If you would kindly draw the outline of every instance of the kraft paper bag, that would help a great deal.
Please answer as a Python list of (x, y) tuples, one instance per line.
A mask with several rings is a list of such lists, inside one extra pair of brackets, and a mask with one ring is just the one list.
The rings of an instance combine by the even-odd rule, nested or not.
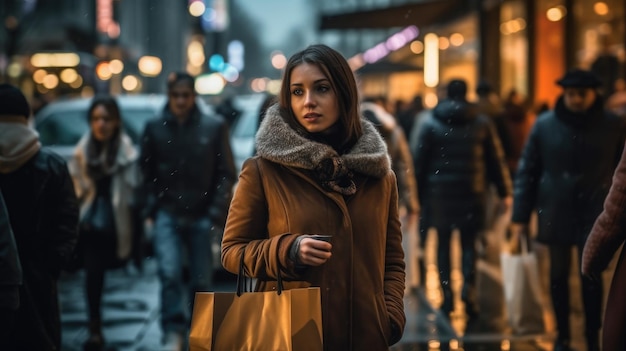
[(545, 332), (543, 299), (540, 282), (537, 258), (535, 252), (529, 252), (523, 244), (521, 254), (511, 254), (504, 251), (501, 255), (501, 263), (503, 278), (503, 285), (509, 323), (513, 333), (518, 335), (527, 334), (541, 333)]
[(321, 305), (320, 301), (321, 297), (319, 288), (306, 288), (300, 289), (282, 290), (280, 296), (276, 291), (262, 292), (245, 292), (238, 296), (236, 292), (196, 292), (189, 339), (190, 351), (215, 351), (231, 350), (254, 351), (276, 351), (280, 350), (317, 351), (323, 348)]

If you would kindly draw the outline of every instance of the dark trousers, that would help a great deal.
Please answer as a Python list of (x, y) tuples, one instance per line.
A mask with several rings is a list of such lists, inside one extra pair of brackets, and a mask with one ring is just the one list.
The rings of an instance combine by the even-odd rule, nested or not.
[[(460, 238), (461, 243), (462, 265), (463, 285), (461, 297), (465, 305), (465, 309), (468, 316), (473, 317), (477, 314), (476, 289), (476, 263), (475, 240), (477, 236), (477, 230), (466, 229), (461, 231)], [(451, 257), (450, 250), (451, 246), (452, 228), (440, 229), (437, 229), (438, 239), (438, 249), (437, 253), (439, 274), (444, 300), (441, 308), (444, 313), (448, 314), (454, 309), (452, 295), (451, 284)]]
[(0, 309), (0, 349), (4, 350), (11, 351), (15, 350), (14, 329), (16, 324), (16, 311), (11, 309), (6, 309), (2, 308), (4, 309)]
[(90, 332), (100, 332), (101, 320), (101, 309), (105, 271), (101, 267), (89, 268), (86, 269), (86, 292), (90, 326)]
[[(571, 250), (571, 246), (561, 246), (549, 245), (550, 261), (550, 292), (555, 314), (558, 332), (558, 340), (567, 341), (571, 340), (569, 319), (570, 313), (570, 297), (569, 276), (572, 263)], [(601, 311), (603, 292), (602, 281), (595, 281), (581, 276), (582, 297), (585, 317), (585, 334), (588, 343), (597, 343), (599, 330), (601, 326)], [(579, 257), (581, 257), (583, 249), (583, 245), (577, 245)]]

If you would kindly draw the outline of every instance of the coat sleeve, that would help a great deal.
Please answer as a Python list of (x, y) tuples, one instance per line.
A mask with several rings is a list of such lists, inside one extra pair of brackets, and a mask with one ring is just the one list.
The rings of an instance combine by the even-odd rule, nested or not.
[(488, 133), (485, 139), (485, 154), (489, 180), (494, 183), (501, 198), (512, 195), (512, 186), (511, 177), (507, 165), (501, 141), (496, 128), (492, 121), (487, 118), (487, 131)]
[(599, 215), (594, 224), (585, 244), (582, 257), (582, 265), (581, 269), (583, 274), (588, 275), (594, 273), (598, 273), (605, 269), (621, 244), (626, 238), (626, 149), (622, 154), (621, 159), (614, 173), (611, 187), (605, 200), (603, 212)]
[(219, 141), (217, 144), (219, 149), (215, 151), (216, 153), (216, 171), (214, 175), (214, 182), (216, 189), (210, 207), (210, 216), (214, 223), (220, 226), (224, 226), (232, 196), (232, 189), (237, 177), (230, 143), (228, 127), (226, 123), (221, 121), (217, 135)]
[(65, 161), (58, 159), (63, 165), (54, 168), (59, 171), (50, 178), (51, 180), (46, 190), (48, 199), (52, 199), (55, 204), (48, 209), (53, 213), (48, 217), (54, 219), (51, 223), (49, 241), (47, 247), (48, 262), (53, 273), (58, 273), (61, 267), (68, 263), (71, 257), (78, 238), (78, 221), (79, 215), (78, 202), (75, 193), (72, 180)]
[(392, 332), (390, 344), (393, 344), (400, 340), (403, 333), (406, 322), (403, 299), (405, 286), (405, 269), (404, 254), (402, 246), (402, 235), (398, 211), (398, 192), (395, 177), (392, 172), (388, 177), (389, 181), (392, 182), (388, 216), (386, 248), (385, 257), (385, 268), (384, 291), (386, 305), (389, 313), (392, 327)]
[(224, 268), (231, 273), (238, 274), (241, 255), (245, 248), (244, 264), (247, 276), (263, 279), (276, 279), (282, 266), (281, 274), (286, 278), (290, 278), (285, 268), (288, 255), (288, 248), (295, 239), (296, 235), (285, 233), (270, 238), (266, 228), (269, 219), (267, 204), (257, 159), (251, 158), (244, 162), (230, 207), (223, 236), (221, 248), (221, 258)]
[(413, 157), (413, 165), (419, 202), (422, 205), (424, 200), (423, 198), (426, 193), (426, 189), (423, 188), (426, 184), (426, 175), (428, 164), (430, 160), (430, 148), (432, 144), (431, 138), (432, 134), (430, 133), (431, 127), (430, 123), (431, 115), (424, 115), (421, 119), (416, 122), (416, 126), (414, 127), (412, 139), (410, 144)]
[(154, 183), (154, 179), (157, 177), (156, 169), (157, 165), (154, 156), (154, 139), (152, 129), (152, 124), (148, 123), (145, 128), (141, 138), (140, 147), (140, 155), (138, 160), (141, 177), (141, 186), (139, 186), (136, 196), (137, 206), (144, 208), (141, 214), (143, 217), (150, 218), (154, 216), (156, 209), (156, 192)]
[(536, 123), (533, 127), (523, 151), (520, 161), (514, 184), (514, 200), (512, 218), (512, 222), (527, 224), (530, 219), (532, 210), (535, 208), (540, 178), (543, 170), (542, 160), (540, 155), (539, 136), (539, 128), (540, 124)]

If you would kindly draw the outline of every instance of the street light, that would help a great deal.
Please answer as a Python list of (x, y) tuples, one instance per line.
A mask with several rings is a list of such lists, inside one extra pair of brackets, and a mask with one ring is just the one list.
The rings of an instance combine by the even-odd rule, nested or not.
[(161, 72), (162, 68), (162, 63), (160, 58), (153, 56), (144, 56), (139, 59), (138, 63), (138, 67), (142, 75), (150, 77), (154, 77), (158, 76)]

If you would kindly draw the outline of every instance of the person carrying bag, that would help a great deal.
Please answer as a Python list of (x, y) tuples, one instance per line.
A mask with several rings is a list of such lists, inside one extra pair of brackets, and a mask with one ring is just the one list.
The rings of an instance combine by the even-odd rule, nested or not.
[(196, 292), (189, 339), (190, 351), (236, 350), (247, 351), (265, 351), (283, 350), (314, 351), (323, 350), (321, 305), (319, 287), (284, 290), (281, 276), (279, 273), (276, 291), (254, 292), (244, 288), (246, 277), (242, 252), (236, 292)]

